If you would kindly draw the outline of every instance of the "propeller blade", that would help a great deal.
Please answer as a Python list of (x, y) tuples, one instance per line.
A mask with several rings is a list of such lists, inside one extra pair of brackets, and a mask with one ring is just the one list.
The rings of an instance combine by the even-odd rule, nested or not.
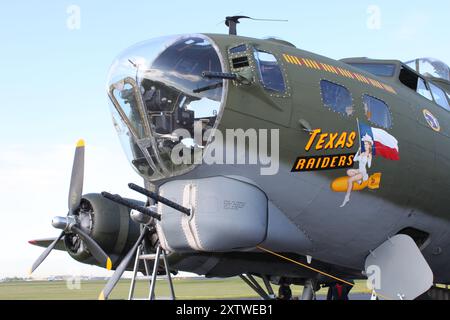
[(52, 250), (56, 245), (60, 239), (64, 236), (64, 230), (59, 236), (59, 237), (54, 240), (45, 250), (38, 258), (34, 263), (29, 271), (30, 276), (34, 271), (46, 258)]
[(103, 300), (107, 299), (121, 277), (125, 271), (138, 247), (148, 232), (148, 228), (145, 227), (139, 237), (137, 241), (132, 248), (123, 259), (117, 268), (112, 276), (108, 281), (104, 288), (100, 294), (98, 299)]
[(68, 202), (69, 214), (76, 210), (80, 204), (81, 199), (82, 195), (83, 184), (84, 174), (84, 161), (85, 145), (84, 140), (79, 140), (76, 147), (73, 164), (69, 193)]
[(108, 255), (104, 252), (102, 248), (86, 233), (78, 227), (76, 226), (72, 226), (70, 230), (76, 234), (80, 236), (80, 237), (85, 243), (88, 249), (95, 259), (103, 265), (104, 265), (107, 270), (111, 270), (112, 266), (112, 262)]

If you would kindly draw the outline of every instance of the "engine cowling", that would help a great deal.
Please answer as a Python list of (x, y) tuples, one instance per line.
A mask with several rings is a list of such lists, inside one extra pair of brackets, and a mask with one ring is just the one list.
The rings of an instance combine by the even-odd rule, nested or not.
[[(75, 214), (80, 223), (81, 228), (91, 236), (111, 258), (114, 270), (121, 260), (131, 248), (138, 238), (140, 233), (140, 226), (130, 218), (130, 209), (109, 200), (103, 197), (99, 194), (87, 194), (82, 197), (80, 208)], [(64, 244), (68, 253), (74, 259), (85, 264), (99, 265), (85, 246), (80, 238), (76, 234), (70, 233), (64, 237)]]

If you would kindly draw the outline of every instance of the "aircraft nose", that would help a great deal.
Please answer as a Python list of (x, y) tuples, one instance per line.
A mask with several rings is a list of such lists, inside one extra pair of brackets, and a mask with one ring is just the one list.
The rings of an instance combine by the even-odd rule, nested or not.
[(193, 162), (173, 160), (174, 153), (182, 153), (183, 159), (193, 158), (194, 153), (205, 146), (205, 141), (194, 141), (194, 130), (199, 130), (201, 135), (209, 129), (216, 129), (222, 110), (227, 80), (204, 77), (205, 72), (222, 72), (225, 68), (222, 55), (211, 39), (203, 35), (190, 35), (159, 38), (142, 43), (128, 49), (117, 58), (110, 70), (108, 82), (108, 93), (111, 104), (114, 124), (131, 163), (135, 170), (146, 179), (153, 181), (182, 174), (193, 168)]

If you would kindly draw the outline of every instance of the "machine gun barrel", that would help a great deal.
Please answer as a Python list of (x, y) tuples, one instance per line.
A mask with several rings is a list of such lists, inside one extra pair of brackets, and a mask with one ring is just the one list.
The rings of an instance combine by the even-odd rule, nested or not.
[(176, 203), (155, 193), (150, 191), (135, 184), (131, 183), (128, 184), (128, 185), (130, 189), (131, 189), (142, 194), (151, 198), (158, 202), (160, 202), (168, 206), (189, 216), (190, 216), (191, 212), (191, 210)]
[(206, 71), (202, 72), (202, 77), (212, 79), (220, 79), (237, 80), (239, 76), (233, 73), (211, 72), (213, 71)]
[(131, 209), (133, 209), (138, 211), (144, 214), (152, 217), (158, 220), (161, 220), (161, 215), (145, 207), (138, 205), (127, 199), (122, 198), (120, 195), (114, 195), (107, 192), (101, 192), (102, 196), (112, 201), (125, 206)]

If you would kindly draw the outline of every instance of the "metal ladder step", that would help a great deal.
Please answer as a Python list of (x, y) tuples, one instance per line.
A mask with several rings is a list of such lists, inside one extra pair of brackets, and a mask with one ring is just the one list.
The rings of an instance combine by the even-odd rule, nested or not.
[[(145, 260), (154, 261), (156, 257), (156, 254), (142, 254), (138, 256), (140, 260)], [(163, 261), (163, 257), (160, 256), (159, 259), (160, 263), (161, 262)]]
[(144, 260), (154, 260), (156, 258), (156, 254), (141, 254), (140, 256), (139, 254), (139, 259)]
[[(158, 246), (155, 254), (145, 254), (144, 243), (137, 248), (132, 280), (130, 286), (128, 300), (135, 300), (134, 295), (134, 291), (137, 273), (139, 266), (139, 261), (143, 260), (145, 268), (145, 273), (149, 281), (150, 286), (148, 300), (154, 300), (155, 296), (154, 292), (156, 283), (158, 270), (159, 266), (163, 263), (167, 275), (167, 279), (170, 287), (171, 295), (172, 300), (175, 300), (175, 295), (171, 276), (166, 256), (165, 250)], [(153, 270), (150, 275), (150, 267), (148, 264), (148, 260), (153, 261)]]

